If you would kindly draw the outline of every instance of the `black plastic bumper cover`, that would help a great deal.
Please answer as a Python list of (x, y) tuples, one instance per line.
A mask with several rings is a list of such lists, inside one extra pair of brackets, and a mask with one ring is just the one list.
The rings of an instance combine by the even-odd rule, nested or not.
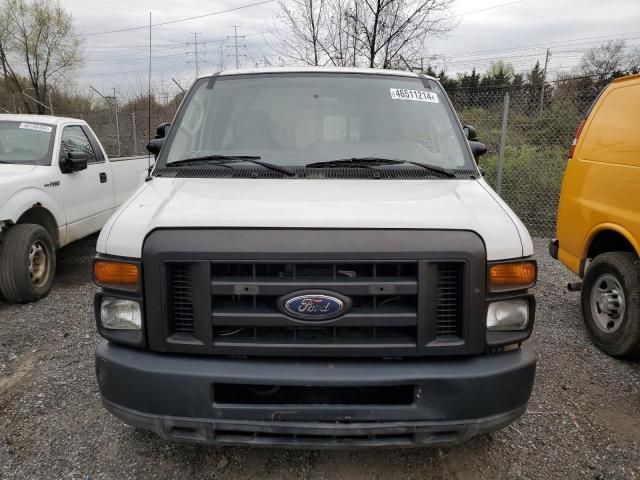
[(558, 239), (554, 238), (550, 241), (549, 246), (549, 253), (552, 258), (558, 260), (559, 243)]
[[(528, 344), (509, 352), (465, 358), (414, 360), (351, 360), (233, 359), (148, 353), (102, 341), (96, 351), (96, 371), (103, 402), (109, 411), (130, 425), (150, 430), (170, 440), (237, 445), (256, 445), (313, 448), (428, 445), (444, 445), (460, 443), (478, 434), (499, 430), (516, 420), (524, 413), (534, 383), (536, 359)], [(215, 404), (213, 383), (322, 386), (370, 386), (415, 385), (415, 401), (409, 405), (261, 405), (237, 403)]]

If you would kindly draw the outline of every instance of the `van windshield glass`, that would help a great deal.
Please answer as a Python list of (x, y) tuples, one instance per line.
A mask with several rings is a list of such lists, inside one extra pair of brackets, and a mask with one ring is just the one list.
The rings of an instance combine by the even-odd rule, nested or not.
[[(302, 166), (314, 163), (347, 159), (381, 158), (424, 163), (448, 169), (467, 168), (472, 160), (463, 152), (464, 141), (455, 117), (438, 83), (429, 80), (425, 88), (421, 79), (401, 76), (348, 74), (283, 74), (259, 74), (218, 77), (213, 87), (208, 89), (209, 79), (202, 79), (196, 84), (170, 137), (171, 144), (164, 159), (167, 165), (187, 159), (210, 156), (254, 156), (272, 164), (284, 166)], [(402, 164), (400, 168), (417, 168), (409, 164)]]
[(47, 125), (35, 122), (0, 121), (0, 164), (7, 163), (16, 164), (47, 165), (51, 165), (51, 151), (55, 134), (55, 127), (51, 125)]

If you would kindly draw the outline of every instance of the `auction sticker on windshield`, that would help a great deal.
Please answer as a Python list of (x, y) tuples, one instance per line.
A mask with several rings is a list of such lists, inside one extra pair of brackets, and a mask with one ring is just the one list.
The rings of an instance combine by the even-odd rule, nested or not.
[(50, 132), (52, 131), (52, 127), (50, 126), (38, 124), (28, 123), (20, 123), (19, 127), (17, 128), (23, 129), (27, 129), (40, 131), (45, 132)]
[(440, 103), (437, 94), (435, 93), (422, 90), (416, 90), (397, 88), (390, 88), (391, 99), (396, 100), (404, 100), (424, 102), (433, 103)]

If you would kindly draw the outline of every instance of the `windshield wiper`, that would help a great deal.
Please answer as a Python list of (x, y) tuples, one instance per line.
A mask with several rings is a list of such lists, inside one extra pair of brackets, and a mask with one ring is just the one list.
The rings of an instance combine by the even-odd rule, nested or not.
[(286, 167), (277, 165), (267, 162), (260, 161), (261, 156), (237, 155), (225, 155), (214, 154), (195, 157), (187, 158), (167, 163), (167, 166), (186, 166), (205, 163), (206, 164), (225, 166), (229, 164), (247, 162), (259, 165), (265, 168), (283, 173), (289, 176), (293, 176), (297, 175), (294, 171)]
[(418, 166), (428, 170), (442, 174), (452, 178), (456, 178), (456, 174), (451, 170), (435, 165), (407, 160), (395, 159), (379, 157), (358, 157), (311, 163), (305, 166), (309, 168), (372, 168), (378, 166), (406, 164), (410, 164)]

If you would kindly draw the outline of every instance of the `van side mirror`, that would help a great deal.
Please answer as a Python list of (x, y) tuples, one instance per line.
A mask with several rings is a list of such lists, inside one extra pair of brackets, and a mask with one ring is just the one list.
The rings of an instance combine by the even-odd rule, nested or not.
[(170, 123), (162, 123), (156, 128), (156, 132), (155, 139), (165, 138), (168, 135), (171, 125)]
[(477, 163), (478, 162), (479, 158), (486, 153), (488, 149), (487, 149), (486, 145), (480, 142), (476, 141), (468, 141), (470, 147), (473, 155)]
[(157, 138), (152, 140), (146, 145), (146, 147), (147, 151), (152, 154), (157, 158), (160, 152), (165, 140), (165, 138)]
[(478, 141), (478, 137), (476, 129), (472, 126), (470, 125), (467, 125), (463, 126), (463, 131), (467, 140), (472, 141)]
[(77, 172), (86, 169), (88, 164), (89, 154), (85, 152), (77, 151), (71, 151), (66, 154), (63, 160), (60, 164), (60, 169), (63, 174)]
[(476, 129), (470, 125), (464, 125), (463, 130), (464, 134), (468, 142), (476, 162), (478, 162), (480, 157), (487, 152), (487, 147), (482, 143), (478, 141), (478, 137)]

